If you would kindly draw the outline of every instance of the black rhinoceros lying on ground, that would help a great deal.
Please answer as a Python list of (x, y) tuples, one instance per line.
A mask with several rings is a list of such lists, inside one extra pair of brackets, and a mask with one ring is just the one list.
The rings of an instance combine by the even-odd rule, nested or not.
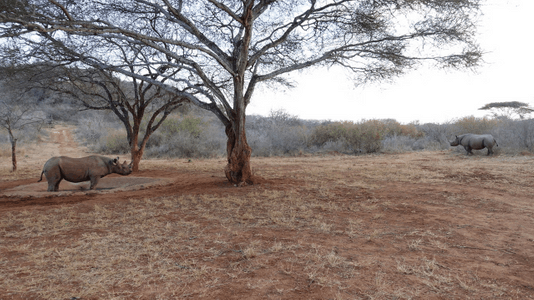
[(472, 154), (472, 149), (476, 150), (480, 150), (485, 148), (489, 149), (487, 155), (493, 154), (494, 153), (492, 149), (494, 145), (498, 146), (496, 141), (491, 134), (486, 134), (482, 135), (472, 134), (464, 134), (462, 135), (456, 136), (456, 139), (450, 143), (451, 146), (455, 146), (462, 145), (465, 149), (467, 151), (467, 155)]
[(109, 174), (114, 173), (124, 175), (128, 175), (132, 173), (132, 163), (128, 164), (125, 160), (123, 164), (120, 164), (118, 157), (114, 159), (102, 156), (91, 156), (80, 158), (72, 158), (64, 156), (53, 157), (46, 162), (43, 168), (39, 182), (42, 181), (43, 174), (45, 174), (48, 184), (48, 191), (57, 191), (61, 180), (64, 179), (70, 182), (76, 182), (91, 181), (90, 189), (95, 189), (99, 179)]

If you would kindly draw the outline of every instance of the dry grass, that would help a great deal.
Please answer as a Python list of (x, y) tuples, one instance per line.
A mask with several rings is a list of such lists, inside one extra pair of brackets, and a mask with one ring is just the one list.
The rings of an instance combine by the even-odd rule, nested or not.
[[(4, 158), (11, 157), (12, 153), (12, 152), (11, 148), (9, 144), (0, 144), (0, 157)], [(20, 149), (17, 153), (18, 155), (19, 153)]]
[[(255, 173), (268, 181), (260, 185), (204, 191), (202, 186), (188, 192), (124, 198), (118, 193), (113, 201), (92, 200), (63, 206), (39, 206), (2, 211), (0, 222), (0, 298), (68, 299), (74, 297), (85, 299), (168, 299), (176, 298), (230, 299), (381, 299), (494, 298), (527, 299), (534, 294), (534, 243), (534, 210), (531, 196), (534, 192), (534, 159), (526, 157), (465, 157), (444, 152), (425, 152), (398, 155), (259, 158), (253, 160)], [(144, 169), (172, 170), (183, 175), (221, 176), (224, 160), (202, 160), (189, 162), (182, 160), (149, 160), (142, 163)]]
[(32, 157), (34, 156), (32, 146), (27, 145), (23, 146), (17, 146), (16, 156), (17, 160), (17, 171), (13, 172), (12, 169), (12, 154), (11, 147), (7, 145), (3, 145), (3, 147), (0, 147), (0, 181), (5, 180), (12, 180), (29, 178), (35, 175), (35, 167), (42, 168), (42, 165), (39, 167), (33, 162)]

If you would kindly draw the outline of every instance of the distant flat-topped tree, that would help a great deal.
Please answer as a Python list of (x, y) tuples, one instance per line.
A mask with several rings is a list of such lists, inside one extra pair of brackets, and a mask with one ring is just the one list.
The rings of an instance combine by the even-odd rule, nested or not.
[(528, 117), (528, 115), (534, 111), (534, 109), (529, 107), (529, 104), (527, 103), (515, 101), (510, 101), (508, 102), (495, 102), (489, 103), (478, 109), (481, 110), (489, 110), (492, 115), (496, 118), (504, 117), (508, 118), (512, 118), (515, 116), (519, 117), (520, 119), (524, 119)]

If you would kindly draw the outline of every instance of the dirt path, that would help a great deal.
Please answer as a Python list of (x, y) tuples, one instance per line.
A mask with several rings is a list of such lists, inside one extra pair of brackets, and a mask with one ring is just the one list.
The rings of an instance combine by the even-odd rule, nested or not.
[(56, 156), (82, 157), (89, 154), (87, 147), (80, 146), (74, 139), (73, 129), (76, 129), (72, 126), (58, 125), (53, 128), (49, 130), (49, 139), (44, 143), (40, 149), (45, 151), (43, 154), (51, 157)]

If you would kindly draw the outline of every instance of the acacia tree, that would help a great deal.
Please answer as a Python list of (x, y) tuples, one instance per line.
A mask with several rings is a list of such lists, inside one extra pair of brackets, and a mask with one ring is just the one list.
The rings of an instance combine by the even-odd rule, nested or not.
[[(188, 100), (159, 86), (139, 79), (135, 76), (125, 76), (112, 70), (99, 68), (102, 62), (92, 60), (90, 64), (79, 64), (84, 61), (79, 49), (69, 49), (59, 48), (64, 61), (68, 59), (72, 61), (68, 66), (60, 65), (49, 65), (39, 72), (41, 78), (35, 79), (43, 84), (49, 89), (68, 94), (81, 102), (85, 108), (95, 110), (111, 110), (123, 124), (126, 131), (133, 164), (132, 168), (134, 172), (138, 171), (140, 161), (149, 138), (160, 126), (166, 119), (170, 113)], [(136, 68), (135, 65), (145, 65), (149, 54), (144, 47), (138, 45), (125, 43), (120, 44), (108, 39), (106, 47), (111, 50), (119, 50), (115, 58), (129, 68), (131, 73), (144, 77), (148, 77), (163, 84), (180, 69), (170, 69), (166, 66), (160, 66), (155, 72), (149, 68)], [(185, 86), (180, 92), (187, 92), (194, 95), (195, 91)], [(143, 137), (139, 135), (144, 131)], [(49, 54), (46, 50), (43, 54)], [(144, 118), (148, 119), (145, 123)]]
[[(82, 68), (78, 65), (79, 57), (74, 50), (63, 54), (63, 56), (71, 60), (68, 65), (60, 64), (29, 64), (19, 65), (12, 73), (25, 73), (26, 87), (53, 91), (63, 95), (68, 95), (69, 99), (78, 100), (85, 109), (100, 110), (108, 110), (113, 112), (123, 124), (127, 134), (127, 138), (130, 148), (133, 172), (137, 172), (148, 140), (166, 119), (170, 113), (180, 106), (185, 103), (184, 99), (157, 86), (135, 78), (129, 80), (122, 80), (118, 77), (116, 72), (99, 69), (89, 66)], [(122, 59), (126, 65), (132, 66), (143, 56), (142, 49), (136, 46), (136, 51), (121, 51)], [(160, 74), (149, 74), (153, 79), (157, 79), (165, 70), (159, 69)], [(130, 49), (132, 45), (115, 45), (116, 47)], [(150, 69), (140, 69), (139, 72), (150, 72)], [(31, 104), (21, 102), (21, 104), (31, 108)], [(134, 57), (127, 57), (128, 53)], [(134, 67), (130, 67), (134, 73)], [(160, 81), (165, 82), (165, 78)], [(143, 136), (139, 136), (143, 132)]]
[[(148, 140), (166, 119), (170, 113), (184, 103), (183, 99), (175, 94), (163, 90), (158, 86), (135, 79), (128, 81), (124, 81), (113, 75), (112, 71), (92, 69), (66, 69), (63, 73), (68, 79), (67, 83), (60, 82), (50, 86), (53, 89), (62, 93), (66, 93), (79, 100), (85, 108), (95, 110), (111, 110), (123, 124), (126, 131), (131, 154), (133, 172), (137, 172)], [(148, 121), (143, 122), (146, 116)], [(63, 79), (56, 77), (55, 79)]]
[(524, 119), (534, 111), (529, 105), (530, 104), (522, 102), (514, 101), (509, 101), (507, 102), (495, 102), (489, 103), (478, 109), (481, 110), (487, 110), (491, 111), (491, 114), (496, 118), (500, 117), (511, 118), (516, 115), (522, 120)]
[[(224, 171), (229, 181), (237, 184), (253, 182), (250, 164), (251, 150), (247, 142), (245, 128), (246, 110), (259, 83), (266, 82), (287, 83), (287, 73), (315, 66), (342, 66), (353, 72), (355, 81), (359, 83), (392, 79), (428, 60), (441, 67), (466, 68), (477, 66), (482, 53), (474, 40), (475, 19), (479, 10), (479, 0), (194, 0), (139, 0), (82, 2), (62, 0), (8, 0), (6, 5), (0, 10), (1, 36), (26, 41), (34, 48), (43, 49), (40, 41), (47, 41), (56, 49), (79, 49), (80, 61), (107, 70), (111, 70), (156, 85), (190, 101), (194, 104), (215, 114), (226, 128), (228, 163)], [(156, 75), (162, 66), (178, 70), (164, 82), (139, 73), (132, 74), (130, 67), (116, 61), (114, 51), (107, 51), (104, 40), (144, 45), (153, 51), (152, 56), (141, 67), (151, 69)], [(196, 95), (184, 90), (185, 86), (195, 90)], [(314, 105), (329, 105), (326, 101)]]

